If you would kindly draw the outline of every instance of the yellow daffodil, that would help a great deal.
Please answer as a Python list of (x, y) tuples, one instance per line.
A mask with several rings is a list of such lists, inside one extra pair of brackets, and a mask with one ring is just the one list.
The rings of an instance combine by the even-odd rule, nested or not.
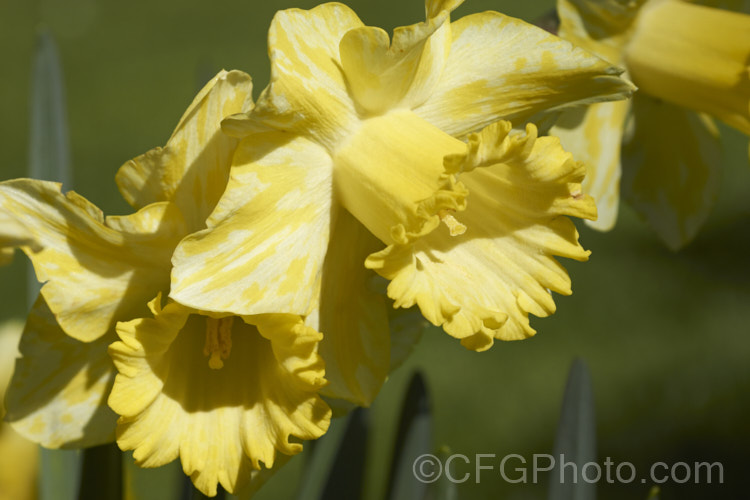
[(4, 227), (3, 248), (18, 245), (29, 234), (33, 243), (20, 246), (29, 256), (43, 285), (39, 300), (29, 316), (21, 344), (22, 357), (8, 394), (9, 419), (19, 432), (47, 446), (82, 447), (114, 439), (117, 413), (116, 437), (121, 449), (132, 449), (137, 463), (149, 467), (165, 464), (180, 456), (185, 471), (205, 494), (214, 495), (219, 482), (229, 491), (255, 487), (267, 473), (259, 468), (273, 466), (277, 453), (294, 454), (302, 445), (289, 439), (315, 439), (327, 430), (331, 411), (317, 394), (325, 380), (323, 363), (316, 350), (320, 335), (304, 325), (297, 315), (274, 315), (239, 318), (206, 314), (160, 298), (169, 291), (170, 259), (179, 239), (203, 227), (226, 185), (231, 159), (238, 141), (221, 133), (220, 119), (252, 107), (250, 78), (242, 72), (221, 72), (197, 95), (164, 148), (157, 148), (122, 166), (116, 178), (123, 196), (138, 211), (130, 216), (104, 218), (99, 210), (76, 193), (61, 194), (59, 184), (29, 180), (0, 182), (0, 210), (16, 223)]
[(15, 432), (8, 423), (3, 421), (5, 415), (4, 396), (13, 371), (18, 351), (17, 347), (23, 324), (18, 321), (8, 321), (0, 324), (0, 500), (29, 500), (37, 498), (36, 489), (36, 482), (38, 470), (38, 446), (34, 443), (25, 439)]
[(615, 224), (620, 194), (621, 160), (623, 195), (650, 224), (669, 247), (677, 249), (691, 240), (704, 222), (717, 195), (720, 160), (719, 132), (710, 117), (715, 117), (746, 134), (750, 131), (750, 16), (710, 6), (675, 0), (558, 0), (561, 36), (615, 64), (624, 66), (639, 90), (630, 101), (595, 104), (586, 109), (565, 112), (551, 133), (560, 137), (564, 146), (590, 166), (583, 190), (597, 200), (599, 220), (588, 223), (598, 229), (608, 230)]
[(538, 114), (572, 105), (628, 96), (634, 87), (617, 77), (620, 70), (540, 29), (492, 11), (450, 22), (450, 12), (462, 3), (458, 1), (427, 1), (427, 21), (394, 30), (392, 41), (382, 29), (364, 26), (351, 9), (338, 3), (323, 4), (309, 11), (294, 9), (277, 13), (270, 28), (271, 81), (251, 111), (223, 121), (225, 132), (243, 139), (236, 152), (227, 189), (207, 223), (208, 228), (183, 240), (175, 253), (171, 298), (196, 309), (243, 316), (272, 313), (305, 315), (307, 324), (325, 335), (320, 347), (331, 383), (322, 393), (366, 404), (382, 382), (389, 364), (387, 314), (383, 300), (372, 294), (372, 270), (389, 280), (388, 294), (399, 308), (418, 305), (425, 317), (474, 350), (488, 349), (495, 339), (521, 339), (533, 334), (527, 314), (546, 316), (556, 309), (550, 291), (570, 294), (570, 278), (554, 256), (586, 260), (588, 253), (579, 246), (574, 225), (566, 216), (595, 217), (595, 203), (579, 191), (583, 170), (553, 137), (538, 138), (535, 126), (514, 134), (507, 119), (519, 124)]

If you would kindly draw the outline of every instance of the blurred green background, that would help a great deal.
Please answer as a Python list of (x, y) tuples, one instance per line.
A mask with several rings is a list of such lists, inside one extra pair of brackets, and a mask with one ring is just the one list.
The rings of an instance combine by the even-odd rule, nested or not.
[[(634, 463), (644, 475), (652, 462), (722, 461), (725, 469), (725, 485), (664, 484), (661, 499), (747, 498), (746, 475), (750, 465), (750, 183), (746, 138), (723, 128), (726, 157), (722, 189), (716, 207), (698, 239), (679, 254), (668, 251), (628, 207), (623, 206), (617, 229), (604, 235), (582, 227), (582, 243), (594, 252), (589, 263), (564, 262), (573, 277), (574, 296), (558, 298), (558, 313), (551, 318), (531, 320), (539, 335), (527, 341), (497, 344), (489, 352), (473, 354), (436, 328), (426, 332), (408, 363), (393, 375), (374, 405), (365, 499), (382, 499), (389, 467), (389, 456), (401, 399), (411, 372), (418, 367), (425, 375), (433, 396), (436, 443), (468, 456), (480, 453), (502, 455), (514, 453), (530, 459), (534, 453), (551, 453), (567, 369), (575, 355), (584, 358), (591, 368), (597, 405), (599, 456)], [(257, 94), (267, 82), (269, 73), (265, 36), (274, 11), (289, 7), (311, 8), (317, 2), (285, 0), (259, 2), (218, 0), (210, 3), (192, 0), (109, 2), (90, 0), (0, 1), (0, 55), (4, 74), (0, 80), (0, 178), (25, 176), (28, 154), (28, 106), (32, 56), (36, 30), (44, 24), (57, 39), (65, 75), (74, 173), (73, 188), (112, 215), (129, 212), (114, 186), (113, 174), (123, 162), (153, 147), (163, 145), (197, 89), (219, 69), (241, 69), (253, 75)], [(386, 28), (421, 21), (424, 7), (418, 0), (349, 1), (365, 23)], [(458, 486), (460, 498), (543, 499), (546, 485), (506, 484), (498, 472), (484, 471), (480, 484), (470, 481)], [(19, 256), (11, 267), (0, 268), (0, 320), (25, 315), (25, 261)], [(554, 6), (551, 0), (468, 1), (453, 17), (490, 8), (531, 21)], [(295, 458), (263, 490), (258, 498), (287, 498), (293, 496), (304, 458)], [(645, 499), (650, 485), (637, 482), (627, 485), (599, 483), (600, 499)]]

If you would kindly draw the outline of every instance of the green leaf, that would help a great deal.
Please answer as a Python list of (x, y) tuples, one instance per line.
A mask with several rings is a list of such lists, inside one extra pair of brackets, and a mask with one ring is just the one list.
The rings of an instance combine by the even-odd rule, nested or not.
[(39, 500), (75, 500), (78, 489), (80, 466), (80, 450), (55, 450), (40, 448)]
[[(419, 500), (427, 497), (429, 481), (420, 480), (415, 474), (415, 461), (422, 457), (426, 457), (434, 462), (437, 458), (433, 456), (432, 420), (429, 395), (422, 375), (417, 372), (413, 376), (406, 394), (401, 414), (399, 426), (392, 458), (389, 485), (389, 499), (394, 500)], [(428, 467), (435, 467), (436, 463), (429, 463)]]
[(83, 460), (79, 492), (78, 496), (79, 500), (94, 500), (104, 498), (114, 500), (119, 500), (123, 498), (122, 463), (122, 453), (115, 443), (101, 445), (88, 448), (83, 451)]
[[(569, 373), (553, 452), (554, 466), (550, 477), (549, 500), (596, 500), (596, 482), (585, 479), (595, 479), (597, 469), (584, 467), (587, 463), (596, 463), (596, 430), (592, 384), (588, 368), (582, 360), (575, 359)], [(564, 461), (565, 466), (561, 469)]]
[[(51, 34), (42, 28), (37, 36), (31, 81), (29, 158), (28, 177), (61, 182), (70, 190), (70, 147), (62, 69), (56, 44)], [(27, 274), (27, 302), (30, 309), (35, 301), (41, 286), (38, 282), (30, 265)]]
[[(359, 408), (354, 410), (347, 416), (334, 419), (325, 435), (319, 439), (305, 444), (305, 469), (298, 489), (297, 500), (319, 499), (326, 498), (325, 493), (334, 487), (338, 490), (350, 490), (355, 488), (360, 492), (364, 466), (365, 446), (368, 430), (367, 418), (369, 410)], [(348, 477), (337, 477), (341, 472), (341, 461), (353, 460), (353, 474), (357, 476), (353, 485)], [(359, 496), (358, 492), (353, 497)]]
[(179, 500), (183, 492), (183, 478), (186, 477), (182, 470), (179, 460), (175, 460), (166, 465), (155, 468), (142, 468), (136, 465), (131, 452), (127, 452), (123, 460), (125, 497), (129, 500)]
[[(70, 168), (69, 137), (68, 132), (62, 72), (57, 49), (53, 38), (47, 31), (41, 30), (37, 37), (31, 80), (29, 159), (28, 172), (30, 177), (59, 181), (70, 184)], [(41, 500), (69, 500), (75, 498), (80, 468), (80, 453), (75, 450), (50, 450), (42, 449), (40, 455), (40, 479), (39, 490)], [(30, 265), (27, 274), (27, 297), (29, 308), (35, 302), (40, 286)]]

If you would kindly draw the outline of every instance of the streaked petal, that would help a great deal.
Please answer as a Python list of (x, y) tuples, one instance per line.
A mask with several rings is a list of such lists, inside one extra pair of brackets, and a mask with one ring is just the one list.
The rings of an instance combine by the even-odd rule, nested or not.
[(369, 406), (379, 391), (388, 374), (390, 365), (390, 349), (388, 315), (384, 296), (374, 289), (372, 281), (378, 277), (374, 272), (365, 268), (363, 263), (368, 255), (383, 245), (353, 217), (342, 209), (337, 216), (323, 271), (320, 304), (306, 320), (307, 324), (324, 334), (320, 346), (320, 353), (326, 363), (326, 377), (330, 383), (321, 392), (324, 396), (348, 400), (360, 406)]
[(182, 117), (166, 146), (153, 149), (123, 165), (116, 175), (117, 184), (126, 201), (138, 209), (155, 202), (174, 201), (192, 228), (201, 229), (205, 227), (204, 222), (215, 206), (227, 182), (231, 160), (238, 141), (223, 134), (220, 129), (220, 121), (229, 115), (252, 109), (252, 84), (250, 76), (240, 71), (221, 71), (200, 91)]
[(536, 138), (536, 129), (530, 124), (525, 135), (509, 136), (511, 123), (500, 122), (469, 138), (469, 153), (446, 159), (446, 164), (465, 173), (460, 176), (470, 192), (466, 210), (456, 215), (466, 227), (465, 233), (452, 236), (448, 230), (442, 227), (414, 241), (413, 245), (371, 255), (366, 264), (391, 281), (387, 291), (399, 308), (418, 304), (426, 319), (440, 326), (470, 349), (481, 350), (489, 348), (495, 339), (511, 340), (525, 338), (535, 333), (528, 323), (528, 313), (545, 317), (556, 310), (549, 290), (564, 294), (571, 294), (569, 277), (554, 255), (586, 261), (588, 254), (577, 242), (577, 231), (566, 215), (591, 218), (596, 213), (592, 198), (581, 195), (580, 183), (585, 169), (559, 146), (559, 141), (552, 137)]
[(564, 111), (549, 133), (559, 138), (564, 149), (572, 153), (575, 159), (584, 163), (587, 169), (587, 174), (582, 184), (583, 192), (593, 197), (596, 202), (598, 216), (597, 220), (586, 220), (587, 225), (601, 231), (609, 231), (615, 224), (619, 207), (621, 166), (620, 162), (621, 144), (625, 120), (630, 104), (629, 100), (595, 104), (587, 107)]
[(86, 200), (72, 191), (63, 196), (57, 183), (21, 179), (0, 183), (0, 207), (31, 232), (35, 243), (41, 250), (35, 252), (34, 248), (22, 247), (33, 263), (39, 282), (46, 282), (42, 289), (42, 294), (65, 332), (77, 340), (92, 341), (113, 330), (116, 321), (141, 315), (149, 298), (168, 286), (168, 273), (172, 250), (185, 232), (183, 219), (175, 207), (164, 202), (151, 205), (130, 216), (103, 218), (101, 212)]
[(719, 189), (721, 150), (717, 129), (710, 118), (644, 95), (638, 95), (633, 99), (632, 132), (623, 148), (623, 177), (622, 184), (623, 196), (649, 223), (663, 241), (674, 250), (679, 249), (693, 239), (711, 211)]
[(39, 250), (34, 241), (32, 233), (7, 212), (0, 212), (0, 266), (8, 264), (12, 261), (15, 248), (23, 246), (28, 246), (33, 247), (35, 251)]
[(349, 94), (339, 58), (339, 45), (344, 34), (351, 29), (363, 26), (356, 14), (343, 4), (327, 3), (308, 10), (290, 9), (277, 12), (269, 29), (268, 44), (271, 63), (271, 81), (259, 98), (251, 119), (241, 116), (225, 121), (225, 129), (240, 137), (260, 127), (270, 126), (283, 130), (309, 134), (321, 143), (329, 146), (345, 135), (356, 116), (353, 102)]
[(21, 356), (16, 362), (15, 370), (6, 396), (7, 420), (19, 434), (48, 448), (78, 448), (106, 443), (114, 439), (116, 415), (107, 407), (106, 400), (114, 379), (114, 367), (107, 353), (107, 347), (114, 339), (114, 332), (89, 343), (80, 342), (66, 335), (61, 329), (41, 296), (29, 314), (19, 347)]
[(162, 309), (158, 297), (150, 303), (155, 317), (117, 324), (121, 341), (111, 344), (110, 353), (119, 372), (109, 400), (110, 405), (120, 416), (117, 432), (118, 445), (125, 450), (134, 450), (134, 458), (142, 467), (157, 467), (180, 457), (185, 472), (205, 495), (214, 496), (219, 483), (229, 492), (235, 492), (249, 485), (255, 471), (274, 466), (278, 452), (288, 455), (297, 454), (303, 447), (296, 439), (315, 439), (327, 431), (331, 412), (316, 394), (323, 384), (323, 364), (315, 349), (322, 336), (292, 316), (273, 315), (256, 318), (259, 327), (252, 326), (237, 318), (230, 322), (230, 352), (219, 369), (212, 369), (204, 354), (208, 325), (213, 320), (175, 303), (169, 303)]
[(329, 239), (332, 199), (332, 162), (327, 152), (309, 140), (300, 137), (290, 138), (288, 134), (272, 132), (248, 137), (239, 145), (226, 192), (208, 222), (209, 229), (189, 236), (178, 247), (173, 257), (172, 297), (179, 302), (204, 311), (231, 312), (239, 316), (275, 312), (306, 315), (311, 311), (320, 282), (323, 262)]
[(451, 135), (464, 136), (500, 119), (520, 122), (543, 111), (548, 112), (576, 104), (597, 102), (628, 97), (635, 87), (617, 76), (623, 71), (537, 27), (495, 12), (485, 12), (464, 17), (452, 23), (453, 41), (441, 79), (431, 96), (423, 105), (414, 110), (417, 114)]

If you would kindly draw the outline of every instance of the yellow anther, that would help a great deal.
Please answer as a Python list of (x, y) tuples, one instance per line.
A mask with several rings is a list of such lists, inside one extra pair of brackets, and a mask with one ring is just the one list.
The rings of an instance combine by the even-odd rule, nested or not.
[(221, 369), (224, 365), (223, 361), (229, 357), (232, 345), (231, 333), (234, 317), (229, 317), (217, 319), (215, 318), (206, 317), (206, 338), (203, 352), (205, 356), (209, 356), (209, 367), (216, 370)]
[(439, 216), (442, 222), (448, 227), (450, 236), (458, 236), (464, 234), (467, 230), (466, 226), (461, 223), (452, 215), (451, 211), (447, 210), (442, 210), (439, 212)]

